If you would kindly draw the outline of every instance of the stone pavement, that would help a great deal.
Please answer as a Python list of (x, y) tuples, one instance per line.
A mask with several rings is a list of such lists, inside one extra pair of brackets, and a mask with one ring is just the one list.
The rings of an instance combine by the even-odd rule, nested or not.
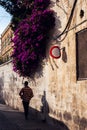
[(19, 110), (15, 110), (5, 105), (0, 104), (0, 130), (58, 130), (60, 129), (53, 127), (55, 126), (48, 125), (48, 124), (43, 122), (40, 120), (38, 120), (34, 117), (30, 116), (28, 120), (25, 120), (24, 115), (24, 113), (22, 112), (17, 111)]

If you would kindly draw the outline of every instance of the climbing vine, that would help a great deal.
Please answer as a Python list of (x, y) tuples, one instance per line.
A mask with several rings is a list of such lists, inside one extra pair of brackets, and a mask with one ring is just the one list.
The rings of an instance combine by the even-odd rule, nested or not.
[[(43, 61), (46, 56), (46, 48), (48, 44), (48, 40), (50, 36), (50, 30), (52, 30), (55, 25), (55, 22), (54, 11), (49, 9), (50, 0), (16, 0), (15, 6), (16, 4), (17, 8), (17, 9), (21, 10), (21, 8), (25, 9), (25, 10), (22, 16), (16, 15), (14, 14), (15, 17), (13, 17), (13, 27), (15, 27), (14, 36), (13, 40), (12, 38), (13, 44), (13, 51), (12, 55), (13, 61), (13, 70), (19, 74), (20, 76), (34, 78), (35, 74), (40, 72), (38, 71), (43, 68)], [(14, 21), (14, 19), (16, 19), (16, 25)]]

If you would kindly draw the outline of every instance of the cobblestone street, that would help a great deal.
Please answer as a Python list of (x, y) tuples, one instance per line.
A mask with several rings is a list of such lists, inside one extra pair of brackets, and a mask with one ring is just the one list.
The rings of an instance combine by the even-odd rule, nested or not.
[(24, 119), (24, 117), (23, 113), (16, 110), (14, 110), (9, 107), (5, 105), (0, 104), (0, 130), (60, 130), (56, 128), (54, 128), (54, 127), (42, 122), (43, 121), (37, 120), (36, 121), (35, 117), (29, 117), (29, 119), (27, 120)]

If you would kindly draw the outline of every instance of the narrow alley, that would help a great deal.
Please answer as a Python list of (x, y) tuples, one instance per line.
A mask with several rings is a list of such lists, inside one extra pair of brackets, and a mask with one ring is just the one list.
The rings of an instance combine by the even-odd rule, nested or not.
[(30, 116), (28, 120), (25, 120), (23, 113), (24, 112), (19, 112), (18, 110), (14, 110), (11, 108), (5, 105), (1, 104), (0, 105), (0, 130), (60, 130), (56, 128), (45, 123), (40, 120), (35, 119), (35, 117)]

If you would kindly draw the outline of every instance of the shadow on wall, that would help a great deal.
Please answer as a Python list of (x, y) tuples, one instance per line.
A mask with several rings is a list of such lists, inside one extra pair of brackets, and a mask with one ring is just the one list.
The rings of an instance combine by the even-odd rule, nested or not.
[(5, 104), (5, 100), (3, 98), (3, 93), (4, 81), (4, 77), (2, 77), (4, 76), (0, 77), (0, 103)]
[[(53, 118), (51, 117), (47, 114), (46, 115), (46, 119), (45, 117), (46, 120), (44, 121), (51, 125), (55, 127), (53, 128), (57, 128), (53, 130), (70, 130), (64, 122)], [(82, 118), (78, 115), (74, 115), (76, 116), (73, 116), (74, 127), (76, 125), (79, 130), (86, 130), (87, 128), (87, 119), (83, 117)], [(43, 113), (36, 110), (37, 109), (29, 108), (30, 112), (29, 115), (30, 113), (33, 118), (37, 118), (43, 121), (42, 115)], [(68, 112), (64, 112), (63, 116), (65, 117), (63, 118), (67, 120), (68, 123), (67, 115), (68, 116), (70, 117), (70, 115)]]
[(69, 130), (69, 129), (63, 122), (53, 118), (48, 115), (49, 113), (49, 107), (48, 103), (46, 99), (46, 93), (44, 90), (41, 100), (42, 103), (41, 110), (40, 112), (33, 108), (29, 107), (29, 114), (32, 114), (33, 116), (34, 117), (43, 120), (41, 121), (45, 123), (46, 121), (47, 123), (52, 125), (57, 128), (54, 130)]
[(9, 86), (10, 90), (14, 93), (15, 89), (15, 87), (18, 88), (17, 84), (16, 81), (17, 83), (17, 78), (14, 74), (10, 74), (9, 79)]

